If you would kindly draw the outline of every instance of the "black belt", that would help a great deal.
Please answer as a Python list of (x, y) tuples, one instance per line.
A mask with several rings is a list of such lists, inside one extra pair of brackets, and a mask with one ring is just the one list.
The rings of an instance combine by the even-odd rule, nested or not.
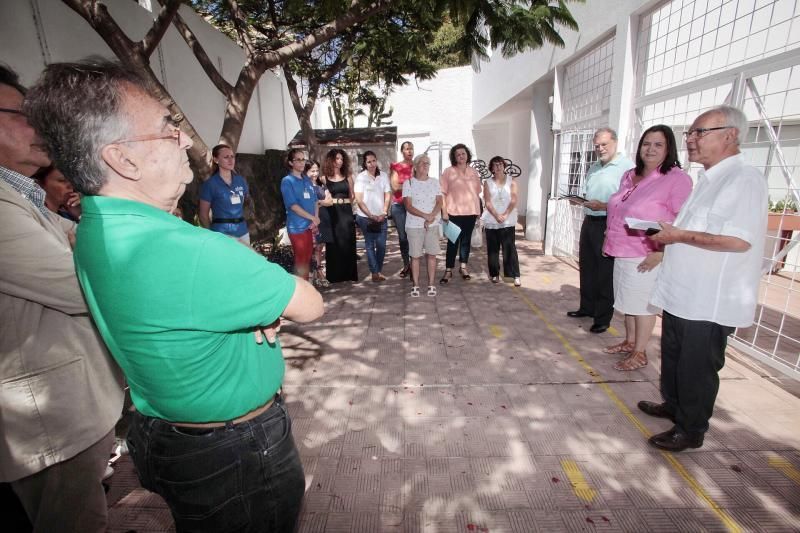
[(211, 222), (215, 224), (222, 223), (232, 223), (237, 224), (243, 222), (244, 222), (245, 218), (213, 218)]
[(601, 215), (603, 216), (595, 215), (587, 215), (584, 217), (590, 220), (603, 221), (607, 219), (607, 215)]

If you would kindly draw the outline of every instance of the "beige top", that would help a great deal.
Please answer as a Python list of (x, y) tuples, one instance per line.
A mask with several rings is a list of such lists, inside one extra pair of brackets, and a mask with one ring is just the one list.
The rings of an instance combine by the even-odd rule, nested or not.
[(121, 372), (108, 354), (88, 315), (88, 311), (75, 273), (72, 253), (64, 229), (50, 221), (32, 204), (4, 181), (0, 180), (0, 242), (4, 243), (0, 257), (0, 352), (0, 481), (9, 482), (28, 476), (76, 455), (94, 444), (111, 430), (121, 415), (123, 398)]
[(481, 181), (478, 173), (473, 167), (467, 167), (463, 174), (456, 166), (450, 166), (443, 172), (440, 181), (442, 193), (445, 201), (447, 215), (480, 215), (480, 205)]

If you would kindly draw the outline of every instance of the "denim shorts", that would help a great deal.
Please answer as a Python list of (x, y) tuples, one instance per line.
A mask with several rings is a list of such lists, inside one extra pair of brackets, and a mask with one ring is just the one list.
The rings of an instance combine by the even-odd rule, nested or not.
[(185, 428), (175, 426), (163, 420), (134, 413), (127, 441), (142, 486), (162, 496), (168, 505), (175, 521), (176, 531), (240, 532), (290, 532), (294, 530), (299, 513), (305, 486), (304, 475), (298, 452), (291, 434), (291, 422), (282, 399), (277, 396), (274, 402), (265, 412), (250, 420), (217, 428)]

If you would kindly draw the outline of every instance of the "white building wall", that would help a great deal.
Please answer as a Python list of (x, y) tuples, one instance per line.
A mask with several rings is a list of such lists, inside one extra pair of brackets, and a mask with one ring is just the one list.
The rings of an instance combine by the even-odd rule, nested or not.
[[(29, 85), (34, 82), (46, 64), (54, 62), (75, 61), (91, 55), (113, 58), (112, 52), (83, 19), (59, 0), (1, 0), (0, 5), (0, 59), (18, 72), (24, 84)], [(224, 99), (209, 80), (179, 34), (171, 26), (151, 58), (151, 67), (182, 109), (203, 140), (210, 146), (217, 144), (224, 117)], [(283, 149), (299, 127), (285, 91), (285, 82), (273, 73), (267, 72), (261, 79), (251, 101), (238, 151), (249, 153), (261, 153), (268, 148)], [(245, 58), (242, 49), (207, 23), (189, 8), (183, 5), (180, 12), (227, 81), (234, 84)], [(105, 5), (131, 40), (140, 41), (152, 24), (153, 14), (130, 0), (105, 0)]]
[[(387, 101), (386, 110), (393, 107), (393, 113), (390, 125), (398, 127), (397, 159), (401, 157), (399, 150), (401, 143), (407, 140), (413, 142), (417, 155), (433, 143), (438, 142), (450, 144), (465, 143), (473, 153), (473, 158), (488, 159), (491, 155), (476, 152), (472, 128), (472, 92), (473, 75), (471, 67), (458, 67), (439, 70), (436, 77), (432, 80), (418, 81), (412, 77), (407, 85), (396, 88)], [(330, 128), (331, 124), (328, 113), (328, 103), (324, 100), (320, 100), (314, 112), (313, 124), (319, 128)], [(438, 164), (438, 154), (431, 151), (432, 164), (431, 173), (439, 173)], [(358, 117), (355, 126), (366, 126), (366, 117)], [(442, 167), (449, 166), (448, 153), (442, 154)]]

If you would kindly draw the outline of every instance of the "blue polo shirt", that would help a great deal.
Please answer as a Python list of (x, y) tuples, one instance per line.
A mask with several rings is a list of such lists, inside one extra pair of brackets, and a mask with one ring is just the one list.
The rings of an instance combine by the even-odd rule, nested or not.
[[(630, 159), (619, 153), (618, 153), (613, 160), (604, 165), (599, 160), (591, 165), (588, 171), (585, 186), (585, 193), (584, 195), (587, 200), (596, 200), (607, 203), (610, 196), (616, 192), (619, 188), (622, 176), (628, 170), (636, 166)], [(604, 216), (608, 213), (604, 210), (598, 212), (584, 207), (585, 214), (596, 216)]]
[(287, 226), (288, 233), (293, 234), (301, 233), (307, 230), (311, 224), (310, 220), (300, 216), (291, 210), (291, 206), (298, 205), (307, 212), (314, 215), (317, 201), (317, 193), (310, 179), (304, 175), (300, 178), (290, 174), (282, 178), (281, 187), (281, 192), (286, 210)]
[[(246, 180), (240, 175), (234, 175), (229, 187), (217, 172), (202, 184), (200, 195), (200, 199), (211, 203), (212, 218), (239, 219), (244, 217), (243, 205), (249, 190)], [(244, 236), (248, 231), (246, 221), (236, 223), (212, 223), (209, 229), (235, 237)]]

